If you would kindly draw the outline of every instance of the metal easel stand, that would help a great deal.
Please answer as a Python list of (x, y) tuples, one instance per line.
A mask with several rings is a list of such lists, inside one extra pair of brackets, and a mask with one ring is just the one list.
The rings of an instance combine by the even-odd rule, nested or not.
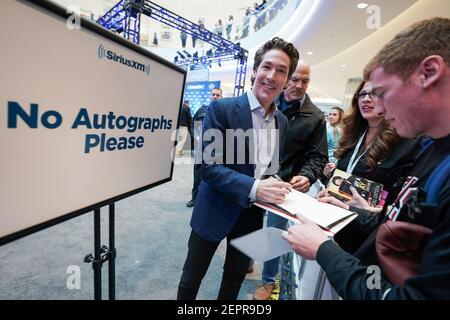
[(115, 263), (116, 253), (114, 237), (115, 235), (115, 204), (113, 203), (109, 205), (109, 249), (106, 245), (101, 246), (101, 231), (100, 208), (94, 209), (94, 254), (90, 253), (84, 257), (84, 263), (91, 263), (94, 271), (94, 300), (102, 300), (101, 273), (102, 264), (108, 261), (108, 282), (109, 300), (115, 300)]

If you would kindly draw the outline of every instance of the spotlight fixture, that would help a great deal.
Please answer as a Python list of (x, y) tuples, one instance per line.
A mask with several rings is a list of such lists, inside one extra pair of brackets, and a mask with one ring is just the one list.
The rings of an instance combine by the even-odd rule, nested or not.
[(180, 51), (177, 51), (178, 55), (183, 59), (187, 59), (186, 58)]
[(185, 55), (189, 58), (193, 57), (192, 56), (190, 53), (185, 50), (183, 50), (183, 53), (185, 53)]
[(173, 63), (178, 63), (179, 59), (178, 61), (178, 56), (175, 56), (173, 61), (175, 62)]
[(218, 66), (221, 67), (222, 65), (221, 64), (221, 60), (218, 61)]

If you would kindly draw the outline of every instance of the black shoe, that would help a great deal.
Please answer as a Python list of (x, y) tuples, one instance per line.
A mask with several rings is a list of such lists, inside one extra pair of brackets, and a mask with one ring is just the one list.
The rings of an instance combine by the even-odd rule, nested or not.
[(195, 201), (191, 199), (191, 200), (186, 203), (186, 206), (189, 208), (193, 207), (195, 203)]

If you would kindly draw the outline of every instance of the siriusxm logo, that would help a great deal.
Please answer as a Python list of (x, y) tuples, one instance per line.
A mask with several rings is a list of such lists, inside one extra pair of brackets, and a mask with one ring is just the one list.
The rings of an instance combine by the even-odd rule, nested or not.
[(129, 67), (143, 72), (147, 74), (147, 76), (149, 75), (150, 71), (150, 65), (145, 65), (133, 60), (128, 59), (122, 56), (123, 55), (118, 55), (114, 52), (110, 50), (108, 50), (101, 44), (98, 49), (98, 58), (101, 59), (106, 58), (106, 59), (120, 63)]

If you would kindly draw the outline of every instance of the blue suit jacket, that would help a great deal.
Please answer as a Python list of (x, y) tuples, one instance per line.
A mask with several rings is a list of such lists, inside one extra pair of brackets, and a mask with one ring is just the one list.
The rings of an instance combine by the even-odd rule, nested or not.
[[(203, 158), (201, 164), (196, 164), (196, 170), (202, 179), (192, 215), (191, 224), (193, 231), (203, 238), (213, 242), (219, 242), (228, 235), (237, 221), (242, 210), (249, 207), (250, 203), (248, 197), (255, 180), (254, 175), (255, 165), (251, 158), (252, 152), (253, 138), (245, 139), (245, 146), (234, 139), (226, 136), (226, 129), (236, 130), (241, 129), (245, 132), (253, 127), (250, 107), (246, 93), (240, 97), (223, 99), (211, 102), (203, 123), (203, 138), (201, 151), (211, 154), (210, 150), (214, 149), (213, 155), (218, 159), (223, 159), (213, 163)], [(279, 159), (281, 159), (282, 148), (287, 127), (287, 118), (279, 111), (276, 115), (276, 125), (279, 130)], [(214, 129), (213, 133), (221, 133), (224, 140), (218, 139), (207, 142), (209, 129)], [(241, 158), (241, 162), (237, 161), (239, 147), (245, 148), (245, 159)], [(233, 155), (227, 154), (227, 145), (234, 151)]]

